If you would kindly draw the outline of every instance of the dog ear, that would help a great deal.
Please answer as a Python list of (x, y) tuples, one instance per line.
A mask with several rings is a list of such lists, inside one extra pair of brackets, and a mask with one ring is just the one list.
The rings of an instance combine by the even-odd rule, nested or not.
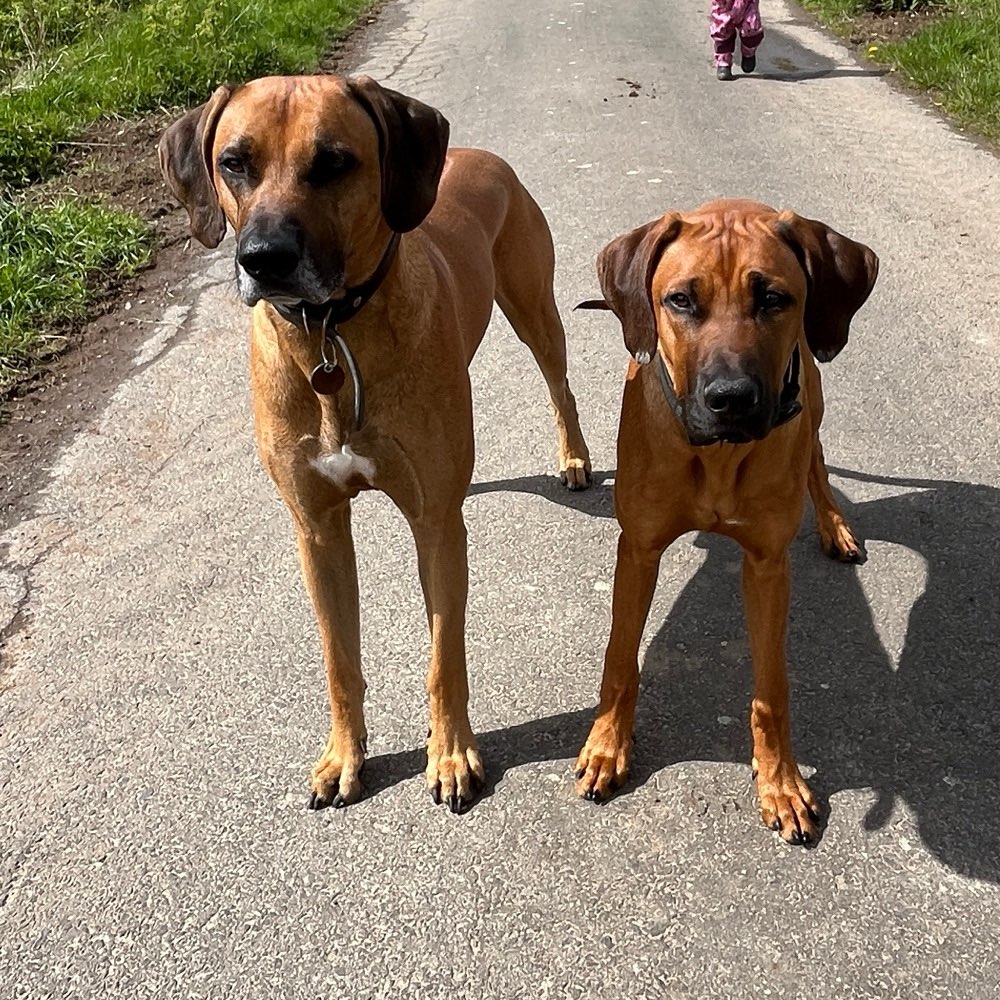
[(386, 223), (396, 232), (404, 233), (415, 229), (429, 213), (434, 204), (447, 150), (450, 127), (448, 121), (435, 109), (380, 85), (367, 75), (347, 80), (350, 90), (372, 119), (378, 134), (381, 163), (381, 207)]
[(166, 130), (159, 141), (158, 152), (161, 171), (172, 192), (189, 214), (191, 234), (208, 248), (217, 247), (226, 233), (226, 222), (214, 185), (211, 159), (216, 127), (221, 113), (233, 91), (223, 85), (215, 91), (209, 101), (190, 111)]
[(877, 279), (879, 264), (878, 256), (868, 247), (843, 236), (821, 222), (802, 218), (791, 212), (783, 212), (778, 217), (778, 233), (795, 253), (807, 277), (807, 295), (804, 312), (804, 325), (807, 341), (814, 356), (821, 362), (829, 362), (838, 355), (848, 341), (851, 320), (868, 298)]
[(597, 271), (605, 301), (621, 322), (626, 348), (639, 364), (648, 364), (657, 348), (656, 312), (651, 296), (651, 283), (655, 269), (666, 246), (676, 238), (683, 222), (677, 213), (669, 214), (616, 238), (604, 247), (597, 257)]

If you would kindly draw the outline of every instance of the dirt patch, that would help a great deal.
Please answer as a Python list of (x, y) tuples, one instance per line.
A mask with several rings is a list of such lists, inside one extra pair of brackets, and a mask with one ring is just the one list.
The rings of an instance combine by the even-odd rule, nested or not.
[(84, 134), (67, 146), (67, 158), (62, 171), (58, 176), (29, 190), (24, 199), (29, 203), (43, 203), (64, 195), (88, 201), (100, 200), (116, 208), (132, 211), (155, 224), (157, 247), (163, 247), (187, 236), (176, 212), (177, 206), (161, 179), (155, 148), (162, 132), (176, 117), (176, 112), (162, 112), (137, 120), (103, 120), (91, 125)]

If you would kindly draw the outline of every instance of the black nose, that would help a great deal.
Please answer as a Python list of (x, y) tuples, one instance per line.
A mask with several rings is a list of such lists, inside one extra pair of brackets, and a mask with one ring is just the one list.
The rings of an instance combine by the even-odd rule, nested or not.
[(756, 378), (749, 376), (732, 377), (719, 375), (706, 385), (704, 392), (704, 398), (707, 408), (715, 414), (733, 417), (744, 417), (750, 415), (759, 407), (762, 397), (761, 384)]
[(255, 226), (249, 227), (242, 233), (237, 253), (237, 259), (241, 267), (253, 278), (263, 281), (274, 281), (288, 278), (298, 265), (302, 257), (303, 241), (301, 230), (295, 225), (263, 222)]

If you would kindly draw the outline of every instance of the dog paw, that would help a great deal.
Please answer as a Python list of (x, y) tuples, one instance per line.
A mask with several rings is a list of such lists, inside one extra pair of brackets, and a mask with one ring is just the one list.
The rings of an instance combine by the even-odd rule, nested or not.
[(565, 487), (572, 491), (584, 490), (590, 486), (592, 482), (590, 463), (582, 459), (572, 459), (567, 462), (565, 467), (560, 470), (560, 480)]
[(461, 814), (468, 810), (485, 784), (485, 772), (475, 739), (471, 734), (463, 738), (438, 739), (432, 734), (428, 742), (428, 762), (425, 774), (427, 788), (436, 804), (446, 803), (452, 813)]
[(852, 564), (863, 564), (867, 558), (867, 554), (862, 544), (856, 539), (847, 523), (843, 521), (839, 521), (828, 528), (821, 529), (821, 544), (824, 551), (830, 558), (840, 562)]
[(339, 743), (336, 748), (329, 746), (312, 770), (311, 783), (312, 792), (308, 809), (317, 810), (330, 806), (340, 808), (359, 800), (362, 793), (360, 775), (364, 762), (364, 752), (359, 744), (354, 752), (345, 752)]
[(628, 776), (631, 745), (631, 739), (617, 739), (611, 728), (596, 722), (577, 760), (575, 772), (577, 795), (595, 802), (605, 801), (625, 782)]
[(817, 801), (795, 765), (788, 769), (780, 770), (769, 778), (758, 772), (756, 778), (761, 818), (764, 824), (776, 832), (789, 844), (808, 846), (817, 842), (819, 832), (818, 827), (821, 811)]

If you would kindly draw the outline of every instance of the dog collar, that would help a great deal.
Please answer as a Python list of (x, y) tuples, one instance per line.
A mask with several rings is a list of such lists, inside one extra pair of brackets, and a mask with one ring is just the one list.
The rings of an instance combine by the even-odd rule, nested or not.
[[(325, 305), (310, 308), (326, 309), (322, 321), (320, 343), (320, 361), (310, 373), (310, 384), (317, 395), (335, 395), (344, 386), (345, 374), (338, 361), (339, 355), (343, 356), (354, 387), (354, 431), (360, 431), (364, 418), (364, 387), (358, 366), (351, 351), (337, 329), (338, 325), (355, 317), (378, 289), (387, 274), (400, 243), (400, 233), (394, 232), (377, 268), (365, 282), (347, 290), (342, 299), (328, 301)], [(310, 306), (304, 302), (294, 308), (281, 304), (271, 303), (272, 307), (287, 321), (302, 328), (307, 336), (311, 335), (309, 316)]]
[[(793, 419), (802, 409), (802, 403), (798, 399), (800, 388), (799, 379), (801, 360), (799, 344), (796, 342), (783, 378), (783, 383), (777, 416), (771, 426), (770, 431)], [(661, 353), (657, 350), (656, 355), (657, 361), (656, 365), (662, 389), (669, 407), (683, 424), (683, 408), (674, 388)]]
[(791, 420), (802, 411), (803, 405), (798, 398), (800, 387), (799, 381), (801, 361), (800, 347), (797, 341), (784, 376), (782, 391), (779, 401), (779, 408), (776, 420), (773, 426), (777, 427)]

